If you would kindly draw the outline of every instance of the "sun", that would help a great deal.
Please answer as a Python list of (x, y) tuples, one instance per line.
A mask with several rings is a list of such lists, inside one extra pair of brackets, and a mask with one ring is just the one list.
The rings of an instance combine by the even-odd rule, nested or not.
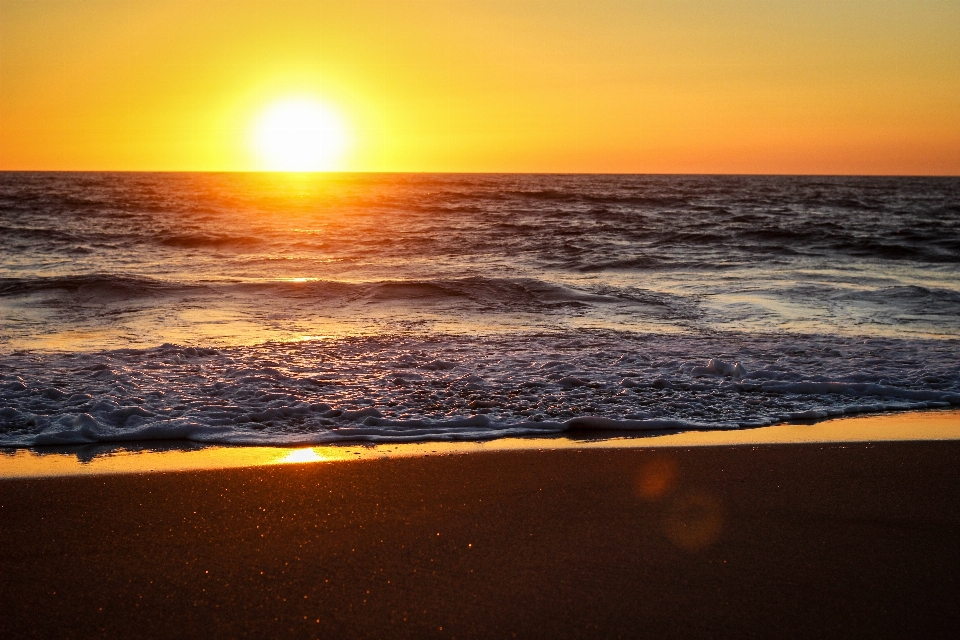
[(264, 168), (271, 171), (327, 171), (336, 169), (349, 143), (349, 135), (346, 127), (337, 113), (322, 103), (310, 99), (296, 98), (279, 101), (267, 107), (256, 121), (253, 138), (254, 148)]

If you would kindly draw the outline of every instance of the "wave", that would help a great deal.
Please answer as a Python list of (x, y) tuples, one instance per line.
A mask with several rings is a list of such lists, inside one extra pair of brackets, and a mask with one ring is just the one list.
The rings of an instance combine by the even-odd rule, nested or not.
[(60, 229), (55, 229), (39, 227), (25, 227), (4, 225), (0, 225), (0, 233), (9, 240), (15, 238), (21, 241), (32, 241), (41, 240), (58, 243), (74, 243), (85, 242), (89, 240), (88, 236), (64, 231)]
[[(225, 412), (204, 420), (194, 416), (183, 418), (164, 418), (137, 406), (109, 408), (105, 411), (76, 413), (65, 412), (53, 418), (42, 418), (7, 408), (0, 410), (0, 424), (24, 425), (34, 429), (14, 428), (0, 432), (0, 447), (20, 447), (149, 441), (182, 440), (208, 444), (285, 445), (352, 443), (360, 442), (387, 443), (443, 441), (473, 441), (585, 431), (630, 432), (740, 429), (794, 422), (817, 421), (846, 415), (960, 406), (960, 393), (907, 390), (878, 385), (841, 383), (769, 383), (739, 386), (741, 392), (755, 391), (785, 395), (843, 395), (875, 402), (780, 412), (755, 416), (748, 420), (700, 420), (640, 417), (620, 418), (587, 414), (565, 420), (493, 420), (485, 415), (469, 415), (446, 419), (386, 419), (375, 409), (344, 411), (331, 408), (327, 405), (293, 405), (240, 413)], [(290, 429), (276, 428), (287, 424)]]
[(246, 290), (269, 291), (281, 295), (322, 300), (338, 298), (372, 304), (401, 302), (415, 304), (450, 303), (471, 303), (485, 307), (536, 308), (630, 301), (627, 296), (618, 297), (614, 291), (600, 294), (532, 278), (504, 278), (466, 277), (433, 279), (385, 280), (365, 282), (325, 281), (252, 283), (224, 285)]
[(263, 444), (301, 444), (485, 439), (585, 430), (630, 431), (740, 428), (872, 412), (960, 406), (960, 371), (956, 366), (957, 341), (843, 339), (831, 336), (671, 335), (583, 331), (474, 338), (454, 335), (380, 336), (223, 348), (165, 345), (151, 349), (57, 355), (10, 354), (0, 375), (0, 446), (15, 447), (148, 440), (188, 440), (206, 443)]
[(930, 251), (928, 247), (896, 242), (885, 242), (877, 240), (855, 239), (836, 239), (828, 246), (837, 251), (856, 256), (874, 258), (880, 258), (896, 260), (913, 259), (921, 259), (933, 262), (960, 262), (960, 255), (944, 255), (940, 252)]
[(893, 300), (900, 301), (912, 301), (935, 306), (944, 305), (960, 305), (960, 291), (936, 287), (925, 287), (917, 285), (902, 285), (896, 286), (882, 287), (874, 290), (853, 292), (846, 294), (848, 298), (862, 299), (880, 302)]
[(925, 287), (914, 285), (882, 287), (871, 290), (855, 290), (832, 295), (835, 299), (851, 303), (875, 318), (896, 318), (902, 323), (913, 321), (918, 318), (936, 318), (953, 319), (960, 318), (960, 291), (935, 287)]
[(83, 298), (132, 298), (162, 295), (170, 292), (184, 289), (187, 285), (140, 277), (103, 274), (89, 274), (84, 275), (23, 278), (0, 278), (0, 297), (24, 296), (40, 293), (65, 293)]
[(642, 270), (658, 268), (667, 266), (663, 260), (648, 256), (639, 256), (635, 257), (602, 261), (600, 260), (592, 262), (581, 262), (577, 267), (578, 270), (585, 273), (606, 271), (611, 270)]
[(584, 192), (577, 190), (533, 189), (535, 190), (508, 190), (501, 192), (500, 197), (505, 198), (527, 199), (537, 201), (610, 205), (625, 205), (645, 207), (672, 207), (681, 206), (687, 202), (686, 197), (678, 196), (622, 194), (601, 194)]
[(376, 314), (393, 307), (407, 310), (432, 308), (459, 313), (544, 313), (555, 314), (614, 306), (654, 308), (658, 317), (664, 314), (684, 318), (696, 315), (693, 303), (678, 296), (650, 291), (635, 287), (614, 287), (599, 283), (582, 288), (534, 278), (500, 278), (480, 277), (364, 281), (317, 280), (229, 281), (192, 283), (127, 276), (89, 274), (40, 278), (0, 278), (0, 298), (22, 298), (30, 301), (32, 296), (43, 296), (39, 303), (49, 306), (119, 303), (150, 298), (154, 308), (168, 307), (171, 314), (176, 312), (185, 296), (189, 296), (193, 304), (206, 304), (218, 308), (228, 303), (244, 309), (256, 308), (265, 301), (287, 300), (295, 302), (300, 312), (322, 308), (328, 312), (364, 308)]
[(181, 248), (196, 248), (247, 247), (260, 245), (265, 242), (264, 238), (251, 236), (239, 235), (196, 233), (191, 234), (183, 233), (176, 234), (161, 234), (156, 241), (165, 246)]

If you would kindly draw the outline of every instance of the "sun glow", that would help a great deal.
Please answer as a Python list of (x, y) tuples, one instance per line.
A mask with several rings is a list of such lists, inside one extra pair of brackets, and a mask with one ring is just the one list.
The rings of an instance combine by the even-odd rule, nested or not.
[(321, 103), (308, 99), (290, 99), (273, 104), (263, 112), (256, 124), (254, 134), (254, 147), (265, 169), (272, 171), (327, 171), (336, 169), (349, 143), (349, 136), (345, 125), (336, 112)]
[(328, 460), (328, 458), (321, 455), (313, 448), (305, 448), (292, 451), (276, 461), (279, 463), (293, 463), (316, 462)]

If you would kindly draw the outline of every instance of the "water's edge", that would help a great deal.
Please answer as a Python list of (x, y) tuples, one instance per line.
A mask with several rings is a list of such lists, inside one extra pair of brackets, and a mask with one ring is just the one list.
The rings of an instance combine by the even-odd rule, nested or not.
[(960, 409), (888, 413), (879, 415), (839, 418), (804, 424), (798, 423), (722, 431), (685, 431), (633, 437), (609, 432), (589, 434), (585, 433), (551, 437), (505, 438), (491, 441), (423, 442), (396, 444), (340, 444), (312, 447), (278, 447), (203, 445), (187, 442), (147, 442), (118, 445), (92, 445), (65, 447), (38, 447), (26, 449), (0, 449), (0, 479), (35, 478), (87, 475), (132, 474), (230, 469), (285, 464), (307, 464), (379, 460), (396, 458), (478, 454), (511, 451), (530, 452), (550, 450), (683, 448), (709, 446), (750, 446), (812, 444), (830, 445), (860, 443), (960, 440)]

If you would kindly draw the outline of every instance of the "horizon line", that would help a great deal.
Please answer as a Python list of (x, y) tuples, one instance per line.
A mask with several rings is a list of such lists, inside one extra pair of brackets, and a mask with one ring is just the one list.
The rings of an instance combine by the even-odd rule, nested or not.
[(357, 175), (528, 175), (581, 176), (677, 176), (700, 177), (824, 177), (847, 178), (960, 178), (960, 173), (952, 174), (835, 173), (812, 173), (688, 172), (636, 172), (546, 171), (364, 171), (285, 171), (263, 170), (187, 170), (165, 169), (0, 169), (0, 174), (21, 173), (114, 173), (137, 174), (264, 174), (310, 176), (329, 175), (334, 176)]

